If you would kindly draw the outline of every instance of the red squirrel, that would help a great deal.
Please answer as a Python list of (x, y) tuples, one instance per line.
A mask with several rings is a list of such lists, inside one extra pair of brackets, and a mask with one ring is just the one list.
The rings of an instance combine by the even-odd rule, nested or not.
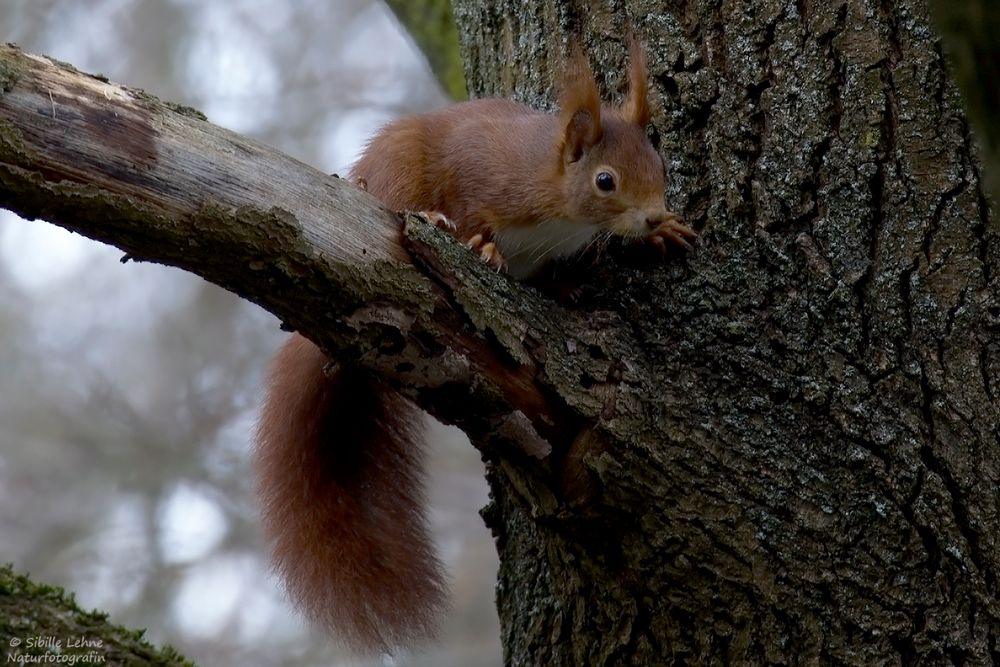
[[(329, 630), (356, 652), (388, 652), (430, 637), (447, 603), (445, 579), (430, 540), (423, 508), (421, 412), (411, 403), (361, 370), (336, 364), (306, 338), (294, 333), (273, 360), (256, 438), (256, 466), (265, 536), (273, 551), (273, 563), (295, 604), (314, 622)], [(392, 122), (373, 137), (350, 175), (392, 210), (429, 211), (445, 215), (445, 226), (494, 266), (520, 279), (532, 276), (551, 259), (575, 255), (603, 234), (646, 239), (663, 249), (666, 241), (684, 245), (695, 233), (664, 208), (664, 165), (644, 132), (650, 119), (645, 59), (635, 40), (630, 41), (629, 94), (620, 106), (603, 105), (587, 59), (578, 49), (568, 60), (561, 79), (558, 114), (550, 114), (504, 99), (476, 99)]]

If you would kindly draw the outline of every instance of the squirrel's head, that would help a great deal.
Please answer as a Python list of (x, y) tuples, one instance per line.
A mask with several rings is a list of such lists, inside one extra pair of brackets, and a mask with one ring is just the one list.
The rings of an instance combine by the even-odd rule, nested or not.
[(612, 233), (624, 236), (643, 236), (664, 221), (667, 214), (664, 199), (665, 177), (663, 162), (645, 134), (651, 113), (647, 96), (647, 71), (643, 50), (634, 38), (629, 38), (629, 87), (627, 96), (620, 106), (602, 105), (597, 85), (587, 59), (579, 48), (574, 48), (565, 68), (559, 94), (559, 118), (562, 135), (560, 161), (569, 217), (600, 225)]

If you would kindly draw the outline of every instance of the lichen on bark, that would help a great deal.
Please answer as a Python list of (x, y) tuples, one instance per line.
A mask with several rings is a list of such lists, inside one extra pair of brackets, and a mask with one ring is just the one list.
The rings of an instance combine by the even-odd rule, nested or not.
[(194, 663), (186, 659), (169, 646), (158, 648), (145, 641), (143, 630), (130, 630), (109, 622), (105, 613), (81, 610), (71, 596), (67, 596), (60, 588), (36, 584), (23, 575), (16, 574), (9, 565), (0, 567), (0, 660), (4, 664), (104, 664), (128, 666), (194, 667)]

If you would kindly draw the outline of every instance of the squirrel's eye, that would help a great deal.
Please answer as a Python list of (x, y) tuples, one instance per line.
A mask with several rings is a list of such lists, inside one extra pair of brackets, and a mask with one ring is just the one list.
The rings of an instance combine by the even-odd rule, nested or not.
[(603, 192), (610, 192), (614, 190), (616, 186), (614, 178), (612, 174), (606, 171), (600, 171), (595, 177), (595, 184), (598, 189)]

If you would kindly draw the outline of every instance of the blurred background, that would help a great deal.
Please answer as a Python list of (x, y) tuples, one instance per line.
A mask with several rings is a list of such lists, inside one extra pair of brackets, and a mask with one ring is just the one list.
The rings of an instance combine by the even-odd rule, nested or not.
[[(501, 659), (493, 594), (497, 556), (477, 511), (488, 499), (479, 456), (456, 429), (434, 427), (430, 460), (431, 520), (453, 584), (453, 608), (438, 642), (393, 658), (362, 660), (341, 655), (333, 642), (308, 627), (291, 609), (264, 559), (253, 495), (248, 444), (266, 361), (284, 337), (274, 317), (199, 278), (171, 268), (119, 261), (122, 253), (39, 221), (28, 222), (0, 209), (0, 557), (37, 581), (65, 585), (82, 606), (108, 610), (114, 622), (146, 629), (151, 641), (170, 644), (202, 665), (500, 665)], [(210, 4), (195, 0), (3, 0), (0, 4), (0, 38), (168, 100), (195, 106), (212, 122), (260, 140), (326, 172), (345, 172), (371, 133), (392, 117), (442, 105), (448, 101), (410, 37), (380, 0), (227, 0)]]

